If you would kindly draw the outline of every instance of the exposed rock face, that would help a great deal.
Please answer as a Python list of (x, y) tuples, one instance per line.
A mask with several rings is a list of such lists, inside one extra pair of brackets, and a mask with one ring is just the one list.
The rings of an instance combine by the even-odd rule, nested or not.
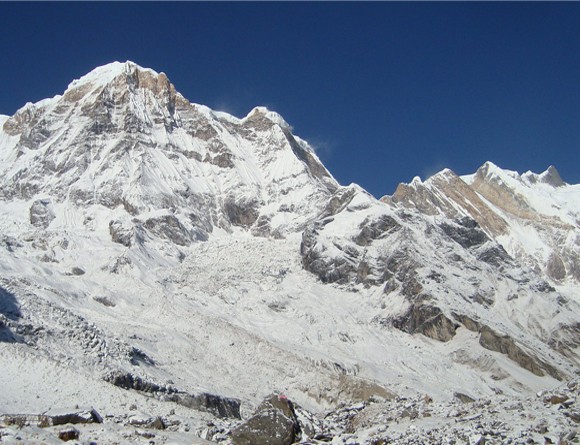
[[(324, 283), (334, 283), (343, 284), (348, 283), (357, 270), (356, 260), (358, 256), (358, 252), (353, 249), (345, 252), (345, 257), (327, 257), (324, 253), (325, 248), (317, 245), (317, 225), (305, 229), (302, 235), (301, 251), (304, 268), (318, 276)], [(326, 222), (322, 220), (322, 225)]]
[[(162, 395), (166, 399), (187, 407), (198, 410), (211, 412), (218, 417), (227, 418), (241, 418), (240, 411), (240, 401), (236, 399), (224, 397), (218, 395), (207, 393), (202, 393), (194, 395), (178, 390), (170, 386), (158, 384), (134, 374), (117, 371), (109, 374), (105, 378), (105, 380), (121, 388), (129, 390), (134, 390), (155, 395)], [(153, 364), (146, 356), (146, 361)]]
[(189, 394), (182, 393), (178, 393), (170, 398), (180, 404), (187, 407), (210, 412), (218, 417), (239, 419), (241, 418), (240, 409), (240, 400), (229, 398), (207, 393), (202, 393), (194, 396)]
[(411, 334), (416, 333), (420, 333), (428, 337), (444, 342), (451, 340), (454, 336), (458, 325), (443, 314), (439, 308), (423, 304), (413, 304), (406, 314), (397, 318), (393, 322), (393, 326)]
[(565, 278), (567, 274), (566, 267), (563, 261), (559, 255), (553, 252), (550, 256), (546, 265), (546, 271), (548, 276), (553, 280), (557, 282), (561, 281)]
[(514, 341), (513, 339), (506, 335), (500, 335), (485, 325), (481, 330), (479, 342), (485, 348), (505, 354), (517, 363), (524, 368), (537, 375), (542, 377), (546, 373), (559, 380), (563, 380), (563, 376), (552, 366), (537, 359), (532, 357), (521, 349)]
[(465, 217), (455, 221), (454, 224), (442, 223), (441, 227), (445, 234), (449, 236), (463, 247), (468, 248), (478, 246), (490, 240), (481, 229), (479, 229), (477, 222), (469, 218)]
[(417, 178), (410, 184), (400, 184), (395, 192), (389, 200), (395, 204), (399, 204), (409, 208), (415, 208), (427, 215), (444, 215), (451, 219), (458, 219), (464, 216), (468, 216), (476, 221), (486, 232), (498, 235), (504, 233), (507, 229), (507, 224), (505, 220), (488, 208), (483, 199), (464, 181), (451, 170), (447, 169), (433, 176), (423, 183)]
[(389, 232), (399, 229), (401, 226), (391, 215), (382, 215), (375, 220), (371, 220), (365, 219), (360, 225), (361, 230), (354, 240), (357, 245), (362, 246), (368, 246), (374, 240), (385, 235)]
[(135, 232), (133, 225), (125, 224), (118, 220), (113, 220), (109, 222), (109, 229), (112, 241), (123, 245), (129, 248), (133, 243)]
[(277, 395), (271, 395), (262, 402), (252, 417), (231, 431), (232, 442), (236, 445), (253, 445), (257, 444), (270, 445), (291, 445), (299, 438), (300, 430), (299, 423), (296, 417), (293, 405), (285, 396)]
[(224, 211), (231, 223), (236, 226), (249, 227), (256, 222), (259, 215), (259, 203), (255, 200), (240, 200), (234, 197), (232, 197), (227, 199), (224, 205)]
[(149, 218), (144, 221), (143, 226), (151, 233), (160, 238), (169, 240), (175, 244), (181, 246), (189, 245), (193, 240), (202, 240), (207, 239), (207, 234), (197, 234), (199, 238), (197, 238), (195, 233), (188, 231), (175, 215), (169, 214), (160, 216)]

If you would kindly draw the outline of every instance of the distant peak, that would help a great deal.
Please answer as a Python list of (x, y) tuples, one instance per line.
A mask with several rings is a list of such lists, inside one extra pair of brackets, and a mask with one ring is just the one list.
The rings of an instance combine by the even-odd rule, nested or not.
[(496, 172), (500, 172), (502, 169), (490, 161), (486, 161), (477, 171), (477, 173), (481, 173), (483, 176), (487, 176), (488, 174)]
[(566, 185), (556, 168), (552, 164), (547, 170), (540, 175), (542, 181), (555, 187), (558, 187)]
[(444, 168), (444, 169), (434, 174), (428, 178), (426, 182), (440, 181), (442, 180), (449, 181), (454, 179), (457, 177), (456, 173), (452, 170), (448, 168)]
[(519, 180), (521, 176), (518, 172), (502, 168), (490, 161), (487, 161), (476, 171), (475, 176), (481, 179), (485, 179), (494, 178), (504, 181), (508, 178)]
[(282, 117), (279, 113), (270, 110), (264, 106), (258, 106), (253, 108), (243, 120), (249, 120), (262, 117), (267, 119), (273, 123), (278, 125), (283, 128), (291, 129), (291, 127)]
[(521, 177), (526, 180), (529, 184), (542, 183), (549, 185), (553, 187), (560, 187), (566, 185), (566, 184), (562, 179), (559, 173), (555, 167), (551, 165), (548, 169), (543, 172), (539, 174), (534, 173), (530, 171), (527, 172)]

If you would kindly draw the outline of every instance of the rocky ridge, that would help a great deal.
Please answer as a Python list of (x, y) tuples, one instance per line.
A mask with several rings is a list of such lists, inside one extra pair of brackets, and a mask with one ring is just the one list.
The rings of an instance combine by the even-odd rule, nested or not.
[(392, 196), (383, 197), (383, 201), (414, 209), (431, 216), (442, 216), (453, 219), (468, 217), (474, 220), (490, 237), (498, 240), (509, 254), (523, 264), (546, 276), (555, 283), (579, 283), (580, 243), (578, 232), (580, 217), (576, 197), (578, 186), (566, 184), (553, 166), (540, 174), (529, 172), (520, 175), (516, 172), (502, 170), (488, 161), (473, 175), (461, 177), (447, 169), (433, 176), (424, 182), (417, 178), (411, 184), (401, 184)]

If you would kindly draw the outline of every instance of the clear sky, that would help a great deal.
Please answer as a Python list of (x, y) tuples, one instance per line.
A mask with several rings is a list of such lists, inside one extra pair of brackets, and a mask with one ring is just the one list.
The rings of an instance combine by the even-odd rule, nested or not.
[(472, 173), (488, 159), (508, 170), (541, 172), (553, 163), (567, 182), (580, 184), (580, 2), (406, 3), (306, 2), (292, 3), (198, 3), (174, 2), (22, 3), (0, 2), (0, 114), (11, 115), (25, 103), (62, 93), (70, 81), (107, 62), (129, 60), (165, 73), (187, 99), (242, 117), (258, 104), (279, 112), (293, 126), (296, 134), (310, 141), (329, 170), (343, 184), (356, 182), (378, 197), (392, 193), (399, 182), (409, 182), (415, 175), (425, 177), (447, 166), (460, 174)]

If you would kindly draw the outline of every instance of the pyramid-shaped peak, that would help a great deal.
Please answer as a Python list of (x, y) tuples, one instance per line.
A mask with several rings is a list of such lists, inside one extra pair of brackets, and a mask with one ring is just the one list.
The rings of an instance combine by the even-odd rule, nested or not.
[(270, 110), (264, 106), (256, 106), (251, 110), (243, 120), (244, 121), (250, 121), (258, 119), (266, 119), (279, 126), (286, 129), (291, 129), (290, 125), (288, 124), (280, 114), (274, 111)]
[(452, 170), (448, 168), (444, 168), (444, 169), (434, 174), (427, 179), (426, 182), (432, 183), (441, 181), (445, 181), (448, 182), (457, 178), (458, 177), (456, 173)]
[(534, 173), (530, 171), (526, 172), (522, 177), (530, 184), (542, 183), (549, 185), (553, 187), (560, 187), (566, 185), (566, 184), (562, 179), (559, 173), (555, 167), (552, 164), (547, 170), (539, 174)]
[(541, 181), (554, 187), (560, 187), (566, 185), (566, 183), (561, 177), (558, 171), (555, 167), (556, 166), (550, 165), (547, 170), (539, 175)]

